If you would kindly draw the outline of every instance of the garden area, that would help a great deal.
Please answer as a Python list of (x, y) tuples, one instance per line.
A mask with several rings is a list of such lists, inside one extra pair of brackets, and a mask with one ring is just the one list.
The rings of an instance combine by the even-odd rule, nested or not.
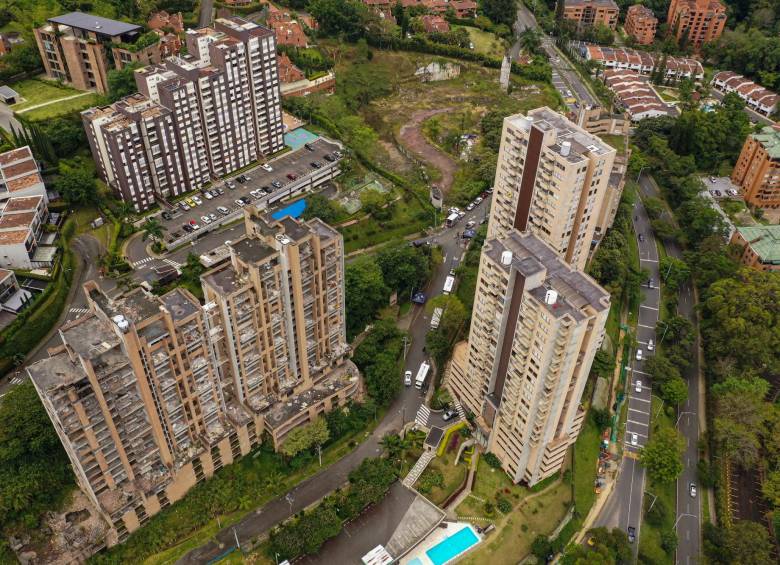
[(453, 24), (452, 29), (465, 29), (473, 46), (475, 52), (493, 57), (502, 58), (506, 51), (506, 41), (489, 31), (484, 31), (475, 27), (454, 25)]
[[(427, 497), (431, 502), (441, 507), (458, 491), (465, 481), (474, 451), (473, 447), (467, 448), (457, 465), (455, 464), (460, 445), (470, 436), (470, 430), (463, 423), (448, 429), (444, 436), (437, 452), (437, 457), (432, 460), (415, 485), (418, 491)], [(409, 464), (412, 465), (423, 451), (408, 453)]]
[(98, 103), (99, 95), (91, 92), (84, 92), (54, 81), (35, 78), (13, 83), (12, 88), (17, 91), (23, 100), (9, 107), (15, 112), (29, 120), (36, 121), (49, 119), (85, 109)]

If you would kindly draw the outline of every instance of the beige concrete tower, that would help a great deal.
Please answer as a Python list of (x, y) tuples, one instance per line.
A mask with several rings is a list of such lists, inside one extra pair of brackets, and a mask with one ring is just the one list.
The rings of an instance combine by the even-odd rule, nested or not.
[(580, 269), (585, 266), (604, 199), (616, 151), (598, 138), (547, 107), (542, 107), (529, 112), (526, 116), (519, 114), (505, 118), (495, 180), (494, 193), (487, 238), (504, 237), (513, 230), (533, 232), (543, 239), (567, 262)]

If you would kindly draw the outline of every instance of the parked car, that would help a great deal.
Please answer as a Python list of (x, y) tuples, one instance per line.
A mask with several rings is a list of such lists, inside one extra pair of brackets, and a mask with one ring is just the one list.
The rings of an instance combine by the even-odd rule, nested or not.
[(235, 202), (239, 207), (244, 207), (245, 205), (246, 204), (242, 201), (244, 200), (236, 199)]
[(311, 143), (305, 143), (305, 148), (310, 151), (314, 151), (315, 149)]
[(639, 235), (638, 233), (638, 238), (639, 242), (643, 242), (644, 240), (644, 235), (640, 233)]
[(448, 421), (457, 415), (457, 411), (454, 409), (449, 409), (444, 412), (443, 416), (442, 416), (444, 421)]
[(474, 221), (470, 221), (466, 223), (465, 227), (466, 229), (470, 229), (474, 227), (476, 224), (476, 222)]
[(189, 223), (190, 226), (195, 230), (196, 230), (200, 229), (200, 225), (194, 220), (190, 220)]
[(172, 215), (167, 211), (163, 211), (161, 215), (164, 220), (170, 220), (172, 219)]
[(182, 201), (178, 203), (179, 208), (183, 210), (184, 211), (188, 211), (191, 209), (189, 205), (185, 202), (187, 201)]
[(483, 200), (484, 199), (480, 196), (478, 196), (474, 201), (475, 205), (479, 205)]
[(224, 195), (225, 192), (223, 188), (219, 187), (216, 190), (216, 192), (220, 195)]
[(204, 190), (203, 192), (202, 190), (202, 196), (208, 200), (211, 200), (213, 197), (209, 191)]
[(647, 345), (647, 350), (649, 351), (653, 351), (654, 349), (654, 341), (653, 339), (649, 339)]
[(228, 215), (230, 212), (226, 207), (220, 206), (217, 209), (218, 212), (223, 215)]
[(183, 224), (182, 227), (183, 231), (184, 231), (187, 233), (192, 233), (194, 230), (194, 228), (188, 224)]
[(338, 151), (334, 151), (333, 154), (337, 159), (341, 158), (343, 156), (342, 152), (337, 150)]
[(199, 204), (192, 198), (188, 198), (184, 201), (192, 208), (196, 207)]
[(209, 195), (210, 193), (212, 197), (217, 197), (221, 194), (220, 193), (218, 189), (212, 189), (210, 190), (209, 191)]
[(697, 488), (695, 484), (694, 483), (690, 483), (689, 488), (690, 497), (695, 498), (697, 494)]
[(250, 191), (250, 195), (256, 199), (259, 199), (262, 195), (262, 191), (258, 189)]
[(638, 444), (638, 435), (635, 433), (631, 433), (631, 438), (630, 442), (632, 446), (637, 446)]
[(317, 169), (321, 168), (322, 165), (317, 162), (311, 162), (310, 165), (312, 168)]
[(193, 201), (198, 205), (202, 205), (203, 203), (203, 202), (197, 195), (193, 195), (192, 198)]
[(293, 181), (297, 179), (298, 178), (296, 174), (294, 173), (289, 173), (286, 175), (289, 180)]
[(635, 383), (635, 390), (637, 393), (641, 393), (642, 389), (642, 384), (641, 380), (636, 380)]
[(230, 190), (234, 190), (236, 187), (234, 182), (232, 181), (226, 181), (225, 185), (226, 184)]
[(244, 203), (245, 204), (249, 204), (251, 203), (251, 199), (249, 197), (245, 196), (244, 196), (240, 198)]
[(324, 157), (325, 160), (329, 162), (333, 162), (336, 161), (336, 157), (330, 154), (326, 154)]
[(271, 187), (267, 186), (263, 186), (260, 190), (266, 194), (271, 194), (273, 191)]
[(207, 215), (205, 215), (200, 218), (203, 223), (207, 225), (211, 223), (212, 222), (211, 218)]
[(216, 221), (217, 219), (217, 215), (215, 213), (211, 213), (207, 216), (213, 221)]
[(252, 180), (252, 178), (248, 175), (244, 174), (242, 176), (244, 180), (244, 182), (248, 182)]
[(633, 526), (629, 526), (628, 529), (628, 537), (629, 543), (634, 543), (636, 540), (636, 530)]
[(271, 182), (271, 185), (277, 189), (282, 187), (282, 183), (280, 181), (276, 180), (275, 180)]
[(406, 370), (404, 376), (404, 382), (405, 386), (411, 386), (412, 382), (412, 371), (410, 370)]
[(267, 163), (266, 163), (262, 165), (262, 167), (263, 169), (268, 172), (272, 172), (273, 170), (273, 168)]
[(637, 349), (636, 353), (635, 358), (637, 361), (641, 361), (643, 357), (643, 353), (642, 349)]
[(468, 211), (472, 211), (475, 207), (474, 203), (470, 203), (466, 206), (466, 210)]

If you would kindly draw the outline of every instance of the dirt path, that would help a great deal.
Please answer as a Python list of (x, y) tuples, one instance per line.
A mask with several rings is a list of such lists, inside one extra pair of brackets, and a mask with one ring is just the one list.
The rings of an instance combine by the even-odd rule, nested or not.
[(440, 108), (432, 110), (421, 110), (412, 114), (411, 120), (402, 126), (400, 130), (400, 140), (403, 145), (422, 159), (440, 171), (442, 176), (438, 184), (444, 195), (448, 194), (454, 179), (454, 174), (458, 166), (457, 162), (427, 141), (421, 130), (421, 125), (423, 121), (433, 116), (451, 111), (453, 108)]

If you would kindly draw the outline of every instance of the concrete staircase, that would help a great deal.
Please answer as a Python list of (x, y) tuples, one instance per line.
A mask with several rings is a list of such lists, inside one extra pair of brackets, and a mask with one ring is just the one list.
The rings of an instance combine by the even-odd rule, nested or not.
[(465, 420), (466, 418), (466, 414), (464, 409), (459, 401), (455, 401), (454, 405), (457, 412), (460, 418), (460, 420)]
[(416, 423), (420, 426), (428, 428), (428, 420), (431, 412), (429, 408), (423, 403), (418, 410), (415, 419)]
[(436, 456), (435, 452), (431, 451), (425, 451), (420, 457), (403, 481), (404, 485), (410, 488), (413, 486), (423, 472), (427, 467), (431, 460), (433, 460)]

